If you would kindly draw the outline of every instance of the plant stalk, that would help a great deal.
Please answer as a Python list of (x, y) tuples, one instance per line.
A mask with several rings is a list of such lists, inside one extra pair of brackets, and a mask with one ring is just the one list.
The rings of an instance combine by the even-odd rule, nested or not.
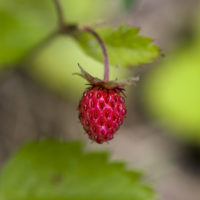
[(63, 27), (65, 23), (64, 22), (64, 17), (61, 5), (59, 0), (53, 0), (53, 2), (54, 2), (57, 13), (58, 19), (59, 27)]
[(101, 47), (104, 59), (104, 81), (107, 82), (109, 81), (109, 62), (108, 55), (105, 44), (103, 40), (97, 32), (96, 32), (91, 28), (87, 26), (83, 27), (83, 30), (88, 32), (92, 34), (97, 40), (99, 43)]

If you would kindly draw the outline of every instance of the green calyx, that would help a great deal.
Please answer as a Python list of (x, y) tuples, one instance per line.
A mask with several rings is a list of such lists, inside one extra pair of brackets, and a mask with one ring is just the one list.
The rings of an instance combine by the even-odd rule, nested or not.
[(132, 77), (126, 80), (122, 81), (115, 80), (107, 81), (102, 80), (96, 77), (94, 77), (84, 70), (80, 64), (78, 62), (78, 65), (81, 71), (81, 73), (74, 73), (74, 75), (78, 75), (85, 79), (90, 83), (88, 84), (94, 87), (102, 87), (108, 89), (120, 89), (126, 86), (130, 85), (134, 85), (137, 80), (138, 82), (139, 78), (140, 77)]

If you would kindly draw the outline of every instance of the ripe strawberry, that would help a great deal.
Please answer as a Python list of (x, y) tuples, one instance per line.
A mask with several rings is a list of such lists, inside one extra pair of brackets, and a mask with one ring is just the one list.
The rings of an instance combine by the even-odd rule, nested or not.
[(131, 78), (124, 82), (112, 81), (104, 81), (99, 79), (92, 76), (88, 73), (79, 65), (79, 67), (81, 70), (81, 74), (77, 74), (86, 79), (91, 87), (84, 92), (81, 100), (79, 104), (79, 117), (80, 121), (88, 135), (90, 139), (95, 141), (100, 144), (106, 141), (113, 139), (114, 134), (119, 128), (122, 124), (126, 114), (125, 102), (123, 90), (124, 86), (133, 84), (132, 80), (133, 81), (138, 80), (138, 78)]
[(112, 139), (114, 134), (119, 128), (122, 125), (126, 112), (125, 104), (124, 106), (125, 101), (124, 97), (121, 96), (119, 91), (115, 89), (107, 89), (103, 87), (92, 87), (85, 91), (79, 105), (79, 119), (88, 135), (90, 139), (95, 141), (100, 144), (104, 142)]

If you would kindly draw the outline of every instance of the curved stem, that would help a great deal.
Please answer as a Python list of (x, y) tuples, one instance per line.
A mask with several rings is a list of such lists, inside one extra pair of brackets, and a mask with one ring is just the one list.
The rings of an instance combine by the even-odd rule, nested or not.
[(59, 25), (59, 27), (62, 27), (64, 24), (64, 17), (61, 5), (59, 0), (53, 0), (53, 2), (54, 2), (57, 13)]
[(109, 81), (109, 64), (108, 55), (105, 44), (103, 40), (99, 35), (99, 34), (92, 29), (93, 28), (87, 27), (83, 27), (83, 30), (89, 32), (96, 38), (100, 45), (101, 46), (104, 59), (104, 81), (107, 82)]

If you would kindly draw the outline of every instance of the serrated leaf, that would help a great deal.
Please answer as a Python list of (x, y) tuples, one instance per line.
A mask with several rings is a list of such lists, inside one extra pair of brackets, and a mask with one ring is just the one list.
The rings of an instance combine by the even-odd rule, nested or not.
[[(98, 28), (96, 31), (102, 38), (106, 45), (108, 53), (110, 64), (113, 65), (126, 67), (133, 66), (138, 66), (144, 64), (150, 63), (156, 58), (160, 55), (160, 51), (158, 47), (154, 44), (150, 38), (139, 35), (139, 29), (135, 28), (129, 28), (125, 26), (122, 26), (116, 29), (108, 28)], [(84, 32), (79, 35), (78, 40), (79, 44), (88, 55), (100, 61), (103, 61), (103, 58), (100, 46), (96, 40), (94, 36), (89, 33)]]
[(137, 172), (131, 172), (126, 170), (123, 163), (112, 163), (108, 162), (108, 154), (104, 152), (99, 152), (85, 153), (81, 144), (77, 142), (62, 143), (54, 140), (45, 140), (47, 141), (33, 142), (27, 145), (14, 155), (5, 166), (0, 176), (0, 189), (1, 199), (6, 200), (76, 200), (108, 200), (112, 199), (119, 200), (150, 200), (154, 199), (154, 194), (151, 188), (141, 181), (141, 175)]

